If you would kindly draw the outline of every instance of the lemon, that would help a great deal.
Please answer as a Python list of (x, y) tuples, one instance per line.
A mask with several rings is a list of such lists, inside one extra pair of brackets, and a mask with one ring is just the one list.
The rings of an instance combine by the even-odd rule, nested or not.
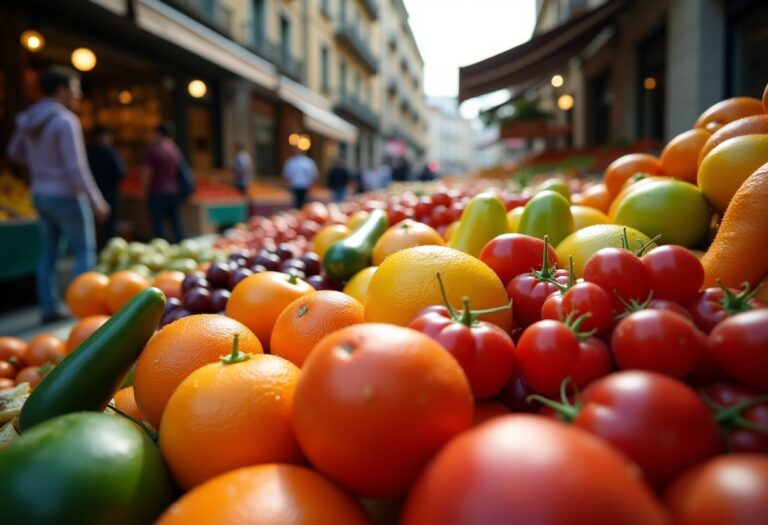
[(376, 266), (371, 266), (361, 270), (352, 276), (343, 288), (343, 292), (361, 302), (364, 302), (370, 282), (378, 267)]
[(335, 224), (326, 226), (319, 231), (315, 237), (313, 251), (322, 259), (330, 246), (345, 238), (351, 234), (351, 229), (344, 225), (338, 224)]
[(711, 217), (711, 208), (700, 190), (692, 184), (681, 180), (672, 179), (647, 182), (630, 193), (618, 204), (612, 221), (617, 224), (630, 226), (651, 237), (660, 236), (657, 244), (676, 244), (688, 247), (693, 247), (703, 240), (708, 231)]
[[(443, 301), (436, 275), (440, 273), (449, 299), (455, 308), (461, 308), (462, 298), (466, 296), (470, 301), (471, 308), (475, 310), (493, 308), (508, 304), (509, 300), (503, 284), (490, 267), (478, 259), (458, 250), (447, 247), (429, 245), (405, 249), (391, 255), (379, 266), (370, 282), (365, 300), (365, 317), (367, 322), (382, 322), (405, 326), (409, 324), (419, 311), (428, 306), (442, 305)], [(510, 309), (482, 317), (506, 330), (511, 328), (512, 315)]]
[[(559, 267), (568, 268), (569, 256), (573, 256), (575, 274), (577, 278), (582, 276), (584, 266), (588, 258), (601, 249), (607, 247), (621, 247), (623, 235), (624, 226), (613, 224), (600, 224), (587, 227), (576, 231), (567, 237), (557, 246), (556, 251)], [(648, 236), (630, 227), (626, 227), (630, 248), (637, 249), (651, 240)], [(655, 243), (650, 245), (655, 248)]]
[(589, 206), (573, 205), (571, 207), (571, 212), (574, 222), (574, 229), (577, 230), (597, 224), (606, 224), (610, 222), (608, 216), (598, 209)]

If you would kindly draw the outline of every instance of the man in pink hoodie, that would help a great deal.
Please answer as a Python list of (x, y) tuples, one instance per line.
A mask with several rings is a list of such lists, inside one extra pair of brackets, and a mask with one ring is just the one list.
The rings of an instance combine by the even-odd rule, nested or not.
[(41, 249), (37, 270), (37, 295), (44, 323), (60, 319), (56, 266), (61, 236), (66, 239), (74, 254), (75, 261), (74, 274), (77, 275), (92, 268), (96, 260), (94, 217), (103, 222), (109, 215), (110, 209), (95, 183), (89, 167), (85, 150), (82, 129), (78, 118), (72, 111), (82, 96), (79, 79), (76, 73), (68, 68), (52, 67), (41, 74), (40, 85), (45, 96), (16, 117), (17, 128), (8, 145), (7, 153), (10, 158), (26, 166), (30, 174), (33, 201), (39, 215)]

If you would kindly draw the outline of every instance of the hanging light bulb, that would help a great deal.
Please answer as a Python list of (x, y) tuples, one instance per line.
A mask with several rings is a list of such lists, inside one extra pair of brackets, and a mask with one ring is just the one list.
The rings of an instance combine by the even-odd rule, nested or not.
[(92, 70), (95, 66), (97, 62), (97, 58), (93, 51), (87, 48), (76, 48), (71, 55), (71, 61), (74, 67), (80, 71), (86, 72)]
[(42, 34), (37, 31), (33, 30), (25, 30), (21, 35), (20, 39), (21, 43), (28, 51), (33, 52), (39, 52), (44, 48), (45, 44), (45, 39)]
[(203, 98), (206, 94), (208, 89), (206, 83), (201, 80), (196, 79), (189, 82), (188, 87), (188, 92), (192, 97), (197, 98)]

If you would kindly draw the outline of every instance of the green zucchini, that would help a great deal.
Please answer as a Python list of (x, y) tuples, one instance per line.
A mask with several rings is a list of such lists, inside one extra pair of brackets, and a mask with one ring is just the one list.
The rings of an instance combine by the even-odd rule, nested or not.
[(365, 220), (352, 234), (332, 245), (327, 251), (323, 259), (323, 266), (327, 275), (333, 279), (340, 281), (346, 281), (359, 271), (370, 266), (373, 248), (376, 242), (388, 228), (388, 217), (385, 211), (378, 209), (373, 209)]

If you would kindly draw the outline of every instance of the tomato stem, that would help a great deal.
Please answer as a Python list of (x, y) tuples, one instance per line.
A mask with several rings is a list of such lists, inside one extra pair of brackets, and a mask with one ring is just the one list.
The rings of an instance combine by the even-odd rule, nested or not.
[(537, 401), (555, 411), (562, 420), (568, 423), (572, 423), (584, 405), (578, 398), (578, 392), (576, 392), (576, 402), (572, 404), (568, 398), (567, 393), (567, 386), (571, 380), (571, 376), (566, 376), (561, 383), (560, 388), (560, 402), (558, 402), (537, 394), (533, 394), (526, 397), (526, 402)]
[(500, 312), (511, 308), (511, 303), (498, 307), (488, 309), (476, 310), (471, 309), (469, 297), (465, 296), (462, 298), (463, 308), (460, 312), (457, 312), (450, 303), (439, 271), (436, 275), (444, 304), (450, 315), (453, 320), (466, 326), (471, 327), (475, 325), (479, 316)]
[(645, 309), (647, 309), (653, 297), (653, 290), (650, 291), (646, 299), (642, 302), (632, 299), (628, 302), (622, 297), (618, 291), (614, 287), (613, 291), (625, 309), (625, 311), (615, 316), (612, 320), (620, 320), (635, 312)]
[(739, 402), (727, 407), (719, 405), (712, 400), (704, 391), (700, 391), (700, 394), (705, 403), (714, 413), (714, 418), (719, 426), (728, 446), (729, 450), (733, 449), (729, 431), (738, 429), (754, 431), (768, 436), (768, 428), (747, 419), (743, 416), (743, 412), (755, 406), (768, 402), (768, 395), (758, 396), (754, 398)]
[(232, 352), (228, 355), (220, 358), (221, 362), (225, 365), (230, 365), (245, 361), (251, 358), (251, 354), (247, 353), (244, 353), (239, 350), (239, 334), (235, 333), (233, 340)]
[(287, 274), (289, 274), (288, 283), (294, 285), (298, 284), (298, 273), (292, 270)]
[(750, 291), (750, 283), (746, 281), (742, 283), (741, 290), (738, 294), (734, 294), (729, 288), (725, 287), (719, 279), (716, 280), (717, 284), (723, 292), (723, 298), (719, 301), (723, 308), (729, 316), (754, 309), (750, 302), (762, 289), (762, 283), (758, 285), (755, 289)]
[(586, 312), (576, 318), (577, 312), (572, 310), (561, 322), (575, 334), (579, 341), (583, 341), (597, 332), (597, 330), (593, 329), (587, 332), (581, 332), (580, 330), (581, 326), (586, 319), (592, 316), (592, 312)]

